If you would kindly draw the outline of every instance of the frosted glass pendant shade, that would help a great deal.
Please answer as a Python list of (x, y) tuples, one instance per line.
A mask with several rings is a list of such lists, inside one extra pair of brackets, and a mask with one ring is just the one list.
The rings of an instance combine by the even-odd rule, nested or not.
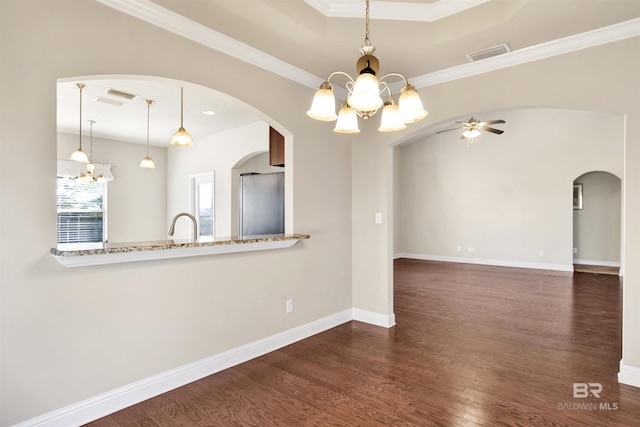
[(462, 135), (464, 138), (471, 139), (472, 139), (480, 135), (481, 133), (476, 129), (471, 129), (464, 131)]
[(178, 131), (174, 134), (171, 141), (171, 145), (176, 146), (192, 146), (193, 142), (191, 137), (189, 133), (181, 126)]
[(379, 95), (379, 84), (375, 75), (370, 73), (364, 73), (359, 75), (353, 87), (352, 93), (348, 98), (348, 104), (357, 111), (364, 112), (370, 112), (375, 111), (383, 105), (383, 101)]
[(306, 114), (311, 118), (321, 121), (333, 121), (337, 119), (337, 116), (335, 112), (335, 96), (330, 86), (327, 87), (323, 84), (320, 89), (318, 89), (313, 99), (311, 107)]
[(407, 126), (400, 120), (399, 115), (399, 111), (398, 106), (390, 102), (386, 102), (384, 107), (382, 111), (381, 124), (377, 131), (384, 132), (392, 132), (404, 130)]
[(428, 113), (423, 106), (419, 95), (413, 86), (408, 83), (403, 89), (398, 102), (400, 120), (406, 124), (415, 123), (427, 117)]
[(88, 155), (80, 148), (79, 149), (75, 151), (70, 155), (69, 160), (70, 160), (83, 163), (89, 163)]
[(340, 110), (337, 119), (336, 125), (333, 131), (337, 133), (344, 133), (346, 134), (359, 133), (360, 131), (358, 127), (356, 110), (345, 105)]
[(149, 157), (145, 157), (141, 162), (139, 166), (140, 168), (149, 169), (154, 169), (157, 167), (156, 166), (153, 160)]

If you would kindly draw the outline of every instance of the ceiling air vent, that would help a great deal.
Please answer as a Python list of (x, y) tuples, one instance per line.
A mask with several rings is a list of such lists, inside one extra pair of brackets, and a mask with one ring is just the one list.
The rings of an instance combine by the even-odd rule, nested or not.
[(496, 56), (511, 52), (511, 50), (507, 44), (502, 44), (495, 46), (491, 47), (477, 51), (465, 54), (465, 55), (470, 62), (474, 62), (480, 60)]
[(134, 99), (137, 95), (110, 88), (106, 91), (107, 95), (124, 99), (129, 100), (129, 101)]
[(95, 102), (102, 103), (106, 104), (120, 107), (124, 105), (125, 105), (125, 103), (120, 101), (99, 96), (95, 98)]

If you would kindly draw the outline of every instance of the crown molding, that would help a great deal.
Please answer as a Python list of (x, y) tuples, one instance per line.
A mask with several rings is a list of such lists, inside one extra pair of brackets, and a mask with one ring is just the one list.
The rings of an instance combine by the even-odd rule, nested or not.
[(322, 85), (323, 79), (241, 42), (167, 9), (149, 0), (94, 0), (106, 6), (146, 22), (222, 53), (309, 87), (316, 88)]
[(631, 20), (543, 43), (514, 51), (501, 55), (411, 78), (411, 83), (416, 87), (425, 87), (465, 78), (514, 66), (548, 58), (634, 37), (640, 36), (640, 17)]
[[(104, 5), (235, 58), (316, 90), (325, 80), (279, 59), (160, 6), (149, 0), (94, 0)], [(631, 20), (514, 51), (498, 56), (410, 78), (412, 84), (417, 88), (426, 87), (543, 59), (634, 37), (640, 36), (640, 17)], [(326, 0), (304, 0), (309, 2), (332, 3)]]
[[(427, 22), (433, 22), (485, 3), (490, 0), (468, 0), (464, 1), (454, 0), (440, 0), (430, 3), (375, 1), (371, 1), (370, 19)], [(362, 0), (303, 0), (309, 5), (327, 17), (352, 18), (364, 18), (365, 12), (362, 6)]]

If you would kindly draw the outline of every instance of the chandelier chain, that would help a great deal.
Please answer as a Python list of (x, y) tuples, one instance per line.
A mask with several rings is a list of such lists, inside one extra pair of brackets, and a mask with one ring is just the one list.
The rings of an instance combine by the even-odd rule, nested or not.
[(366, 0), (365, 17), (365, 46), (369, 46), (370, 45), (369, 34), (369, 0)]

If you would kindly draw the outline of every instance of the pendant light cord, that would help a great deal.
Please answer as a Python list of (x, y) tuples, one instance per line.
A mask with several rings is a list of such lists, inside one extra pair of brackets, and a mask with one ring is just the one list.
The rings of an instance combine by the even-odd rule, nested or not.
[(183, 87), (181, 87), (181, 126), (179, 127), (183, 128), (184, 127), (183, 124)]
[(147, 110), (147, 136), (146, 134), (147, 140), (147, 157), (149, 157), (149, 132), (150, 112), (150, 106), (153, 101), (149, 100), (146, 100), (147, 106), (148, 106)]
[(82, 147), (82, 91), (85, 86), (85, 85), (81, 83), (77, 83), (76, 85), (79, 89), (80, 96), (79, 101), (79, 106), (80, 110), (79, 115), (79, 148), (81, 151)]
[(92, 132), (93, 124), (96, 122), (92, 120), (89, 120), (90, 126), (90, 146), (89, 159), (89, 163), (93, 163), (92, 160), (93, 142)]

